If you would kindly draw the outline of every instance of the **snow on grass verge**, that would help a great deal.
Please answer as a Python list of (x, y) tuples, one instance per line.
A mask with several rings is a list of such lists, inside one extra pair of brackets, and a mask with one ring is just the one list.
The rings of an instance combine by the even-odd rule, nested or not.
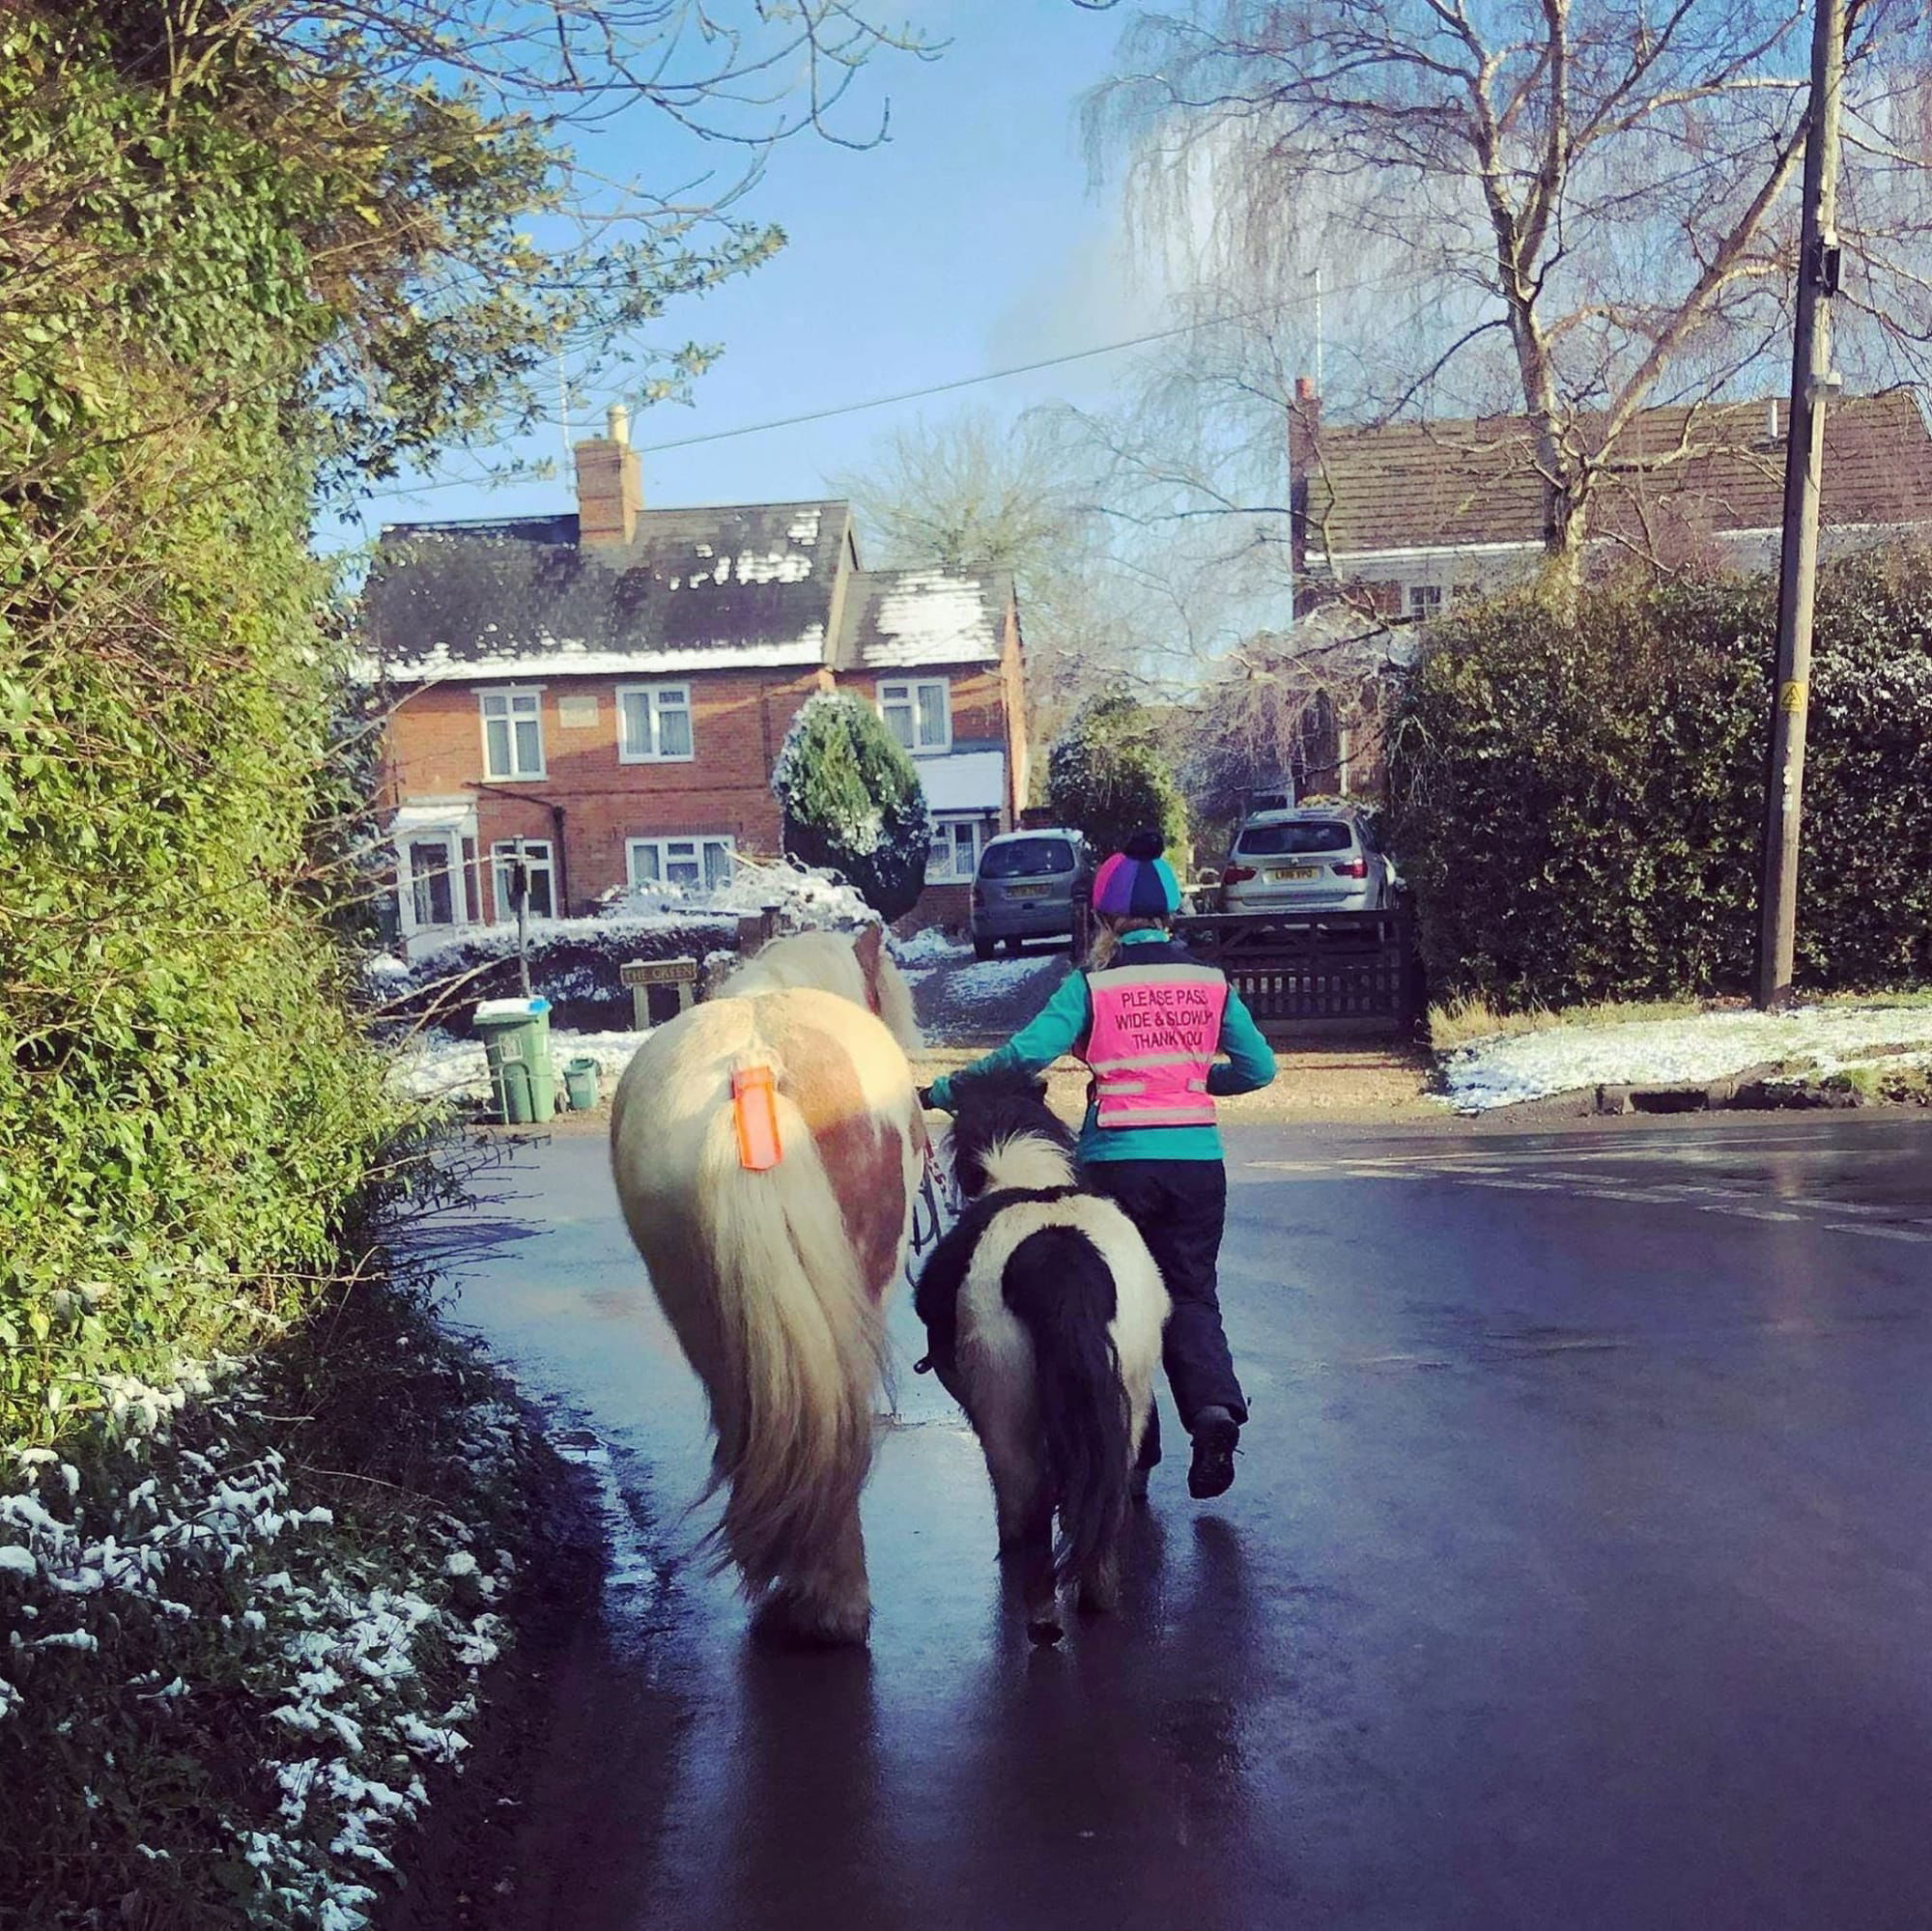
[(266, 1360), (184, 1368), (165, 1388), (114, 1379), (97, 1432), (83, 1443), (0, 1452), (0, 1831), (38, 1928), (129, 1922), (349, 1931), (367, 1923), (425, 1806), (469, 1746), (483, 1673), (512, 1636), (505, 1604), (538, 1515), (534, 1438), (505, 1390), (407, 1296), (365, 1281)]
[(1460, 1111), (1480, 1112), (1601, 1085), (1666, 1085), (1710, 1082), (1769, 1063), (1800, 1063), (1829, 1073), (1881, 1051), (1932, 1050), (1932, 1009), (1922, 1005), (1835, 1005), (1800, 1007), (1784, 1012), (1715, 1011), (1663, 1019), (1554, 1027), (1534, 1033), (1474, 1040), (1444, 1055), (1439, 1062), (1443, 1098)]

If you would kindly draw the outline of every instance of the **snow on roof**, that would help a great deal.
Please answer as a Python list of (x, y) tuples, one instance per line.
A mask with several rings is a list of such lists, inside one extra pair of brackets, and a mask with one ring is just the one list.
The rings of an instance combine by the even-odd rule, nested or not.
[(881, 669), (997, 662), (1004, 642), (1006, 614), (1011, 600), (1010, 579), (993, 573), (967, 573), (935, 568), (860, 572), (854, 578), (847, 651), (840, 654), (847, 665)]
[(481, 525), (407, 525), (386, 529), (365, 599), (369, 660), (363, 670), (398, 680), (512, 674), (532, 670), (651, 674), (731, 667), (787, 667), (823, 663), (850, 521), (848, 505), (832, 501), (642, 511), (631, 544), (582, 549), (575, 517), (518, 519)]

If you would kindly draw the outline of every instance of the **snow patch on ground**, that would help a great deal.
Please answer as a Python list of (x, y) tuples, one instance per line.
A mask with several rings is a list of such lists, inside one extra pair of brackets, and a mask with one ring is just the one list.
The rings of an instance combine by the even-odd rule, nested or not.
[(936, 926), (923, 928), (908, 937), (892, 941), (892, 951), (900, 966), (928, 967), (950, 962), (963, 962), (970, 953), (969, 946), (948, 936), (944, 930)]
[[(426, 1101), (489, 1097), (490, 1085), (482, 1043), (457, 1039), (442, 1031), (433, 1030), (414, 1036), (394, 1060), (387, 1078), (392, 1091), (407, 1097)], [(561, 1091), (563, 1066), (573, 1058), (591, 1058), (599, 1065), (601, 1093), (607, 1097), (649, 1033), (645, 1032), (604, 1032), (582, 1033), (553, 1031), (550, 1035), (551, 1056)]]
[(1044, 954), (1010, 957), (961, 965), (946, 974), (945, 990), (948, 1001), (967, 1008), (991, 1004), (1007, 998), (1047, 970), (1063, 963), (1057, 956)]
[(1447, 1102), (1462, 1112), (1481, 1112), (1599, 1085), (1688, 1084), (1716, 1080), (1771, 1061), (1812, 1061), (1829, 1073), (1885, 1047), (1932, 1048), (1932, 1008), (1808, 1007), (1778, 1013), (1711, 1012), (1676, 1019), (1582, 1026), (1556, 1026), (1541, 1032), (1478, 1040), (1453, 1050), (1441, 1063)]

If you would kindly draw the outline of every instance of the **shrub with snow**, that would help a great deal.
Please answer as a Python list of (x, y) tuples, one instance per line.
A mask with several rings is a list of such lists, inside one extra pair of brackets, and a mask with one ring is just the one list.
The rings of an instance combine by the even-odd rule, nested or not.
[(781, 808), (785, 851), (808, 865), (829, 868), (845, 880), (888, 923), (913, 908), (923, 888), (930, 838), (924, 797), (915, 766), (873, 708), (850, 694), (828, 693), (810, 698), (795, 717), (775, 764), (771, 787)]
[(183, 1369), (165, 1387), (113, 1377), (99, 1430), (86, 1443), (12, 1450), (0, 1468), (0, 1843), (7, 1845), (5, 1891), (40, 1900), (35, 1925), (195, 1924), (199, 1931), (354, 1931), (367, 1922), (412, 1829), (472, 1740), (482, 1674), (512, 1636), (507, 1597), (541, 1530), (527, 1425), (487, 1368), (432, 1328), (415, 1302), (366, 1282), (277, 1365), (225, 1361)]

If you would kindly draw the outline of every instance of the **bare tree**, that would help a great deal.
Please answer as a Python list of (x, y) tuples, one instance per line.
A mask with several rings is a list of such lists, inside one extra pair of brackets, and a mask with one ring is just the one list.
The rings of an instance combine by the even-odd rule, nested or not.
[[(1403, 295), (1355, 307), (1358, 396), (1370, 415), (1506, 408), (1526, 419), (1528, 456), (1543, 483), (1548, 568), (1561, 590), (1577, 582), (1592, 506), (1610, 477), (1678, 468), (1706, 451), (1703, 407), (1726, 394), (1784, 329), (1798, 235), (1794, 195), (1804, 140), (1808, 10), (1794, 0), (1200, 0), (1185, 11), (1142, 16), (1126, 33), (1120, 76), (1090, 102), (1090, 131), (1100, 153), (1129, 157), (1144, 219), (1185, 232), (1257, 300), (1296, 295), (1311, 260), (1344, 282), (1368, 259), (1399, 273)], [(1842, 213), (1849, 298), (1869, 326), (1847, 336), (1844, 356), (1868, 381), (1914, 374), (1932, 332), (1932, 214), (1919, 67), (1923, 10), (1909, 0), (1853, 0), (1848, 46), (1847, 174)], [(1630, 431), (1646, 406), (1665, 402), (1691, 407), (1677, 445), (1635, 451)]]
[(866, 560), (896, 568), (923, 565), (1009, 573), (1015, 580), (1029, 653), (1036, 728), (1050, 732), (1098, 681), (1148, 680), (1174, 635), (1176, 615), (1149, 586), (1159, 573), (1146, 554), (1129, 559), (1113, 548), (1116, 533), (1103, 510), (1108, 462), (1080, 422), (1062, 412), (1033, 410), (1011, 420), (985, 411), (967, 411), (936, 421), (919, 420), (886, 433), (867, 466), (834, 481), (854, 502)]

